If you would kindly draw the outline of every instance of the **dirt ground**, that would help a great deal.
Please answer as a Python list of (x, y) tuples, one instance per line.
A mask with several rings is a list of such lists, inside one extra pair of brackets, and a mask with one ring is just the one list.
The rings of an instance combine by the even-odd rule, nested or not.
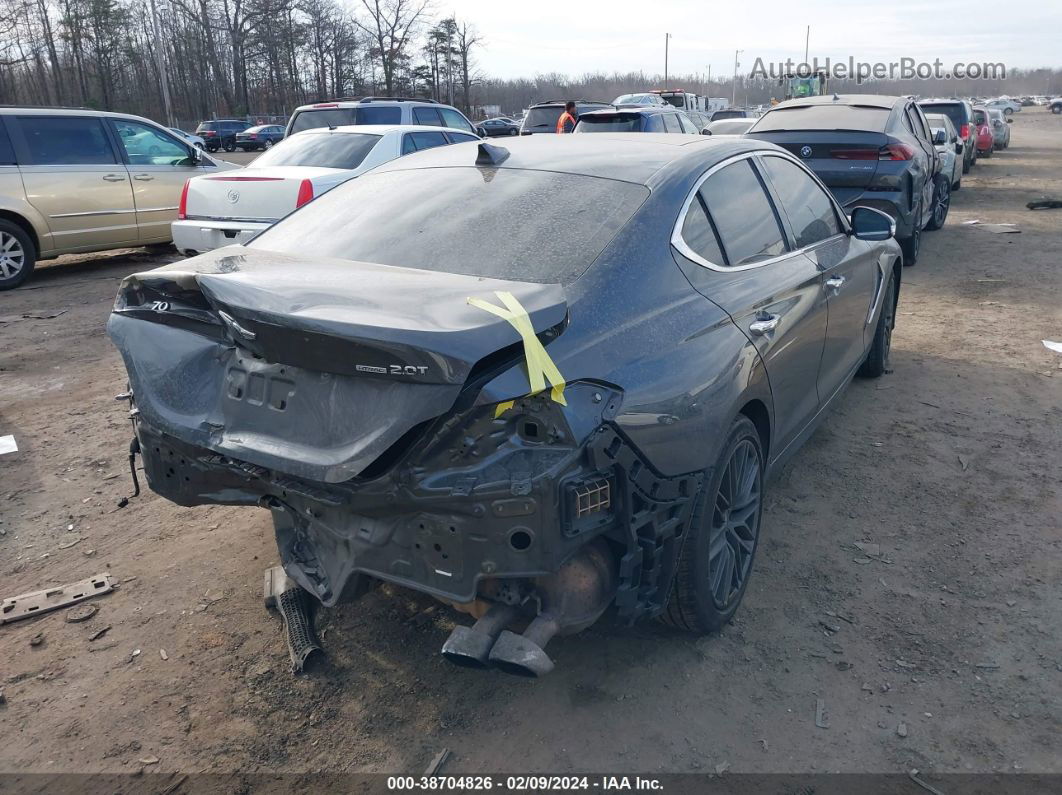
[[(125, 385), (124, 370), (103, 329), (120, 277), (173, 258), (127, 250), (44, 267), (26, 287), (0, 296), (0, 435), (14, 434), (20, 451), (0, 457), (0, 597), (110, 571), (121, 584), (87, 623), (66, 623), (62, 611), (0, 628), (0, 772), (247, 771), (420, 772), (440, 748), (454, 751), (445, 772), (706, 772), (728, 765), (731, 772), (1062, 771), (1062, 611), (1059, 473), (1062, 462), (1062, 357), (1040, 343), (1062, 339), (1062, 210), (1028, 211), (1027, 200), (1062, 196), (1062, 118), (1031, 108), (1014, 117), (1012, 148), (980, 162), (964, 179), (944, 230), (926, 234), (921, 262), (905, 271), (890, 376), (858, 382), (771, 488), (754, 578), (736, 621), (718, 636), (693, 639), (651, 624), (625, 630), (606, 622), (549, 646), (558, 669), (540, 682), (454, 668), (437, 654), (458, 616), (427, 598), (389, 587), (318, 617), (329, 661), (321, 672), (295, 679), (290, 673), (279, 620), (262, 607), (262, 571), (277, 560), (269, 515), (261, 509), (179, 508), (147, 492), (120, 510), (115, 503), (130, 491), (126, 455), (131, 432), (124, 405), (112, 399)], [(1018, 223), (1020, 234), (995, 234), (963, 221)], [(815, 726), (819, 698), (828, 728)]]

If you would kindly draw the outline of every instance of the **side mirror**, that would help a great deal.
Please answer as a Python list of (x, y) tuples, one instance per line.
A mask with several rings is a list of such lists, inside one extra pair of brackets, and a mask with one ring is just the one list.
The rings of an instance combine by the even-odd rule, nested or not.
[(883, 241), (894, 237), (896, 228), (894, 220), (885, 213), (870, 207), (858, 206), (851, 212), (851, 219), (852, 233), (857, 239), (871, 241)]
[(705, 135), (709, 136), (713, 134), (709, 129), (705, 128), (701, 130), (701, 135)]
[(946, 135), (944, 130), (939, 130), (935, 132), (933, 142), (937, 145), (946, 144)]

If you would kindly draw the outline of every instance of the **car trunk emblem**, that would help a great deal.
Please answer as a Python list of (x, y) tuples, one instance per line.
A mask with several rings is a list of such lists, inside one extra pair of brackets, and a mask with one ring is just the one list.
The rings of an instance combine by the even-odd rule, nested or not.
[(804, 158), (809, 158), (812, 154), (812, 147), (805, 145), (800, 150), (800, 155)]

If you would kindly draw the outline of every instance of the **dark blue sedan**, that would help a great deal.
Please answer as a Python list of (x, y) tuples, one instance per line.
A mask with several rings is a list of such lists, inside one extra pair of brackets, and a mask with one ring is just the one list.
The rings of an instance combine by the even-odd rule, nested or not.
[(270, 148), (284, 138), (284, 125), (262, 125), (249, 128), (236, 135), (236, 146), (244, 151), (264, 150)]

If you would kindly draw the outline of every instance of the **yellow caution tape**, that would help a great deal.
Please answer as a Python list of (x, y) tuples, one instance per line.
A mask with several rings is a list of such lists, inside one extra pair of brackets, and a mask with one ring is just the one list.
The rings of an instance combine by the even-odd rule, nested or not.
[[(482, 299), (471, 297), (467, 298), (468, 304), (489, 312), (509, 322), (522, 338), (530, 387), (530, 396), (545, 390), (547, 379), (552, 386), (551, 398), (562, 405), (567, 405), (563, 394), (565, 383), (562, 375), (536, 334), (526, 311), (511, 292), (496, 290), (495, 295), (501, 300), (505, 308), (499, 307)], [(498, 405), (495, 412), (495, 418), (513, 406), (513, 400)]]

